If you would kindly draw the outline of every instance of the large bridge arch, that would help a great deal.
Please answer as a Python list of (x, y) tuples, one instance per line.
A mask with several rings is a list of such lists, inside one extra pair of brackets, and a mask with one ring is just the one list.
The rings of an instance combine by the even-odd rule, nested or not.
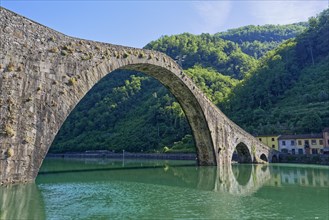
[(136, 70), (147, 74), (155, 78), (168, 88), (181, 105), (191, 126), (195, 141), (200, 165), (223, 165), (231, 162), (231, 154), (239, 140), (254, 148), (253, 162), (260, 160), (259, 156), (264, 153), (268, 158), (272, 158), (272, 151), (232, 122), (215, 106), (206, 97), (184, 73), (180, 67), (169, 57), (159, 52), (113, 45), (105, 43), (84, 40), (67, 36), (0, 7), (0, 28), (1, 32), (0, 57), (0, 183), (21, 182), (34, 181), (40, 166), (56, 134), (69, 114), (82, 97), (104, 76), (117, 69), (127, 69)]

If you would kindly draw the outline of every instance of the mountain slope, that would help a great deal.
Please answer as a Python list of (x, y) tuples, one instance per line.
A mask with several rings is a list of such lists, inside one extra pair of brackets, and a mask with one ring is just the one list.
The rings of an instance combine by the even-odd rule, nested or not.
[(248, 55), (242, 52), (238, 45), (230, 41), (223, 40), (222, 38), (207, 34), (195, 35), (187, 33), (183, 34), (170, 36), (164, 36), (157, 40), (151, 42), (144, 47), (147, 49), (151, 49), (160, 51), (165, 53), (180, 63), (184, 69), (192, 68), (195, 65), (199, 65), (205, 68), (211, 68), (225, 75), (228, 75), (241, 80), (246, 74), (249, 71), (254, 68), (256, 64), (256, 60)]
[(247, 78), (236, 87), (233, 92), (222, 105), (224, 112), (238, 124), (250, 132), (255, 134), (288, 133), (319, 132), (325, 127), (329, 125), (329, 36), (329, 11), (325, 10), (318, 17), (309, 19), (309, 28), (294, 40), (290, 40), (284, 43), (274, 50), (269, 53), (260, 61), (260, 65), (251, 73), (249, 78)]
[(275, 49), (278, 45), (284, 41), (295, 37), (304, 31), (309, 23), (303, 22), (299, 23), (292, 24), (286, 25), (266, 25), (260, 26), (250, 25), (238, 28), (215, 34), (223, 39), (232, 41), (238, 44), (243, 52), (258, 59), (264, 55), (269, 51)]

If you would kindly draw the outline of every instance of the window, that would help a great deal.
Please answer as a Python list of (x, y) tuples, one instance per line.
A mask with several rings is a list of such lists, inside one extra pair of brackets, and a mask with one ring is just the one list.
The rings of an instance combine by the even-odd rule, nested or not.
[(293, 140), (291, 140), (291, 146), (294, 146), (295, 145), (295, 141)]
[(281, 152), (284, 153), (288, 153), (288, 150), (286, 149), (281, 149)]
[(318, 154), (318, 149), (312, 149), (312, 154)]
[(272, 137), (272, 141), (275, 141), (274, 137), (273, 139)]
[(294, 156), (295, 152), (295, 149), (292, 149), (292, 153)]
[(275, 148), (275, 145), (272, 145), (272, 148)]
[(302, 146), (300, 145), (302, 145), (302, 141), (300, 140), (298, 140), (298, 145)]
[(262, 141), (262, 138), (259, 138), (259, 141)]
[(303, 154), (303, 149), (298, 149), (298, 154)]
[(317, 143), (317, 141), (313, 139), (312, 138), (311, 143), (312, 145), (316, 145)]
[(305, 140), (304, 143), (304, 145), (308, 147), (309, 145), (309, 140)]
[(319, 145), (323, 145), (323, 140), (319, 140)]
[(282, 141), (282, 145), (285, 146), (286, 144), (286, 142), (284, 141)]

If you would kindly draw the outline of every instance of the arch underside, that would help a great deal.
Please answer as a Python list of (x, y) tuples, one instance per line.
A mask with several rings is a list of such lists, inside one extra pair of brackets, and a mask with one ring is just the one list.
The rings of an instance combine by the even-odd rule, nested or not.
[(265, 154), (261, 154), (260, 159), (266, 162), (268, 162), (268, 159)]
[(196, 145), (198, 160), (198, 165), (216, 165), (216, 159), (214, 153), (214, 147), (212, 141), (210, 132), (206, 118), (202, 109), (199, 102), (196, 97), (184, 82), (179, 77), (169, 70), (165, 68), (156, 65), (148, 64), (132, 64), (119, 68), (124, 69), (137, 71), (142, 72), (158, 80), (161, 84), (165, 86), (177, 100), (181, 106), (191, 127), (194, 138)]
[(249, 150), (247, 146), (243, 143), (239, 143), (236, 147), (237, 154), (238, 158), (238, 162), (241, 163), (252, 163), (252, 158)]
[[(131, 70), (141, 72), (156, 79), (167, 88), (180, 104), (185, 114), (192, 131), (195, 142), (198, 161), (198, 165), (216, 165), (216, 159), (214, 153), (214, 149), (208, 124), (203, 111), (197, 98), (192, 92), (190, 88), (173, 72), (159, 65), (146, 63), (127, 64), (118, 62), (120, 64), (115, 67), (117, 68), (111, 68), (114, 61), (102, 63), (107, 67), (100, 70), (103, 71), (95, 73), (100, 76), (95, 83), (88, 88), (88, 91), (104, 77), (114, 71), (120, 69)], [(52, 142), (50, 142), (45, 150), (39, 149), (38, 154), (47, 154)], [(53, 140), (63, 123), (70, 113), (69, 111), (60, 124), (57, 131), (53, 136)], [(78, 100), (75, 105), (85, 96), (83, 94)], [(39, 164), (37, 166), (41, 167), (42, 161), (38, 161)], [(104, 70), (111, 70), (109, 72)], [(36, 176), (37, 172), (33, 174)], [(70, 109), (73, 110), (74, 106)]]

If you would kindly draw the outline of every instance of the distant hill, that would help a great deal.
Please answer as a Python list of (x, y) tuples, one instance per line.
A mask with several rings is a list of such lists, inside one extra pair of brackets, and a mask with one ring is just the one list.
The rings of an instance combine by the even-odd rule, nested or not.
[(260, 26), (250, 25), (234, 29), (229, 29), (228, 31), (222, 32), (215, 34), (215, 38), (217, 36), (223, 39), (232, 41), (238, 44), (243, 52), (257, 59), (262, 57), (264, 55), (269, 51), (275, 48), (284, 41), (295, 37), (301, 33), (307, 28), (308, 24), (307, 22), (302, 22), (298, 23), (285, 25), (266, 25)]

